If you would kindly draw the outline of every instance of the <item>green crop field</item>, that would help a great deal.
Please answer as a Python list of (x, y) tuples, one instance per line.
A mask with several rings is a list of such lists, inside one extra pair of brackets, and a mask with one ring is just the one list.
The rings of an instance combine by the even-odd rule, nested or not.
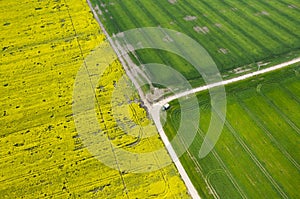
[[(242, 66), (257, 67), (258, 62), (268, 63), (278, 59), (281, 60), (290, 59), (299, 54), (300, 42), (299, 17), (299, 0), (278, 1), (244, 0), (240, 1), (232, 0), (225, 1), (219, 0), (198, 1), (192, 0), (126, 0), (92, 0), (100, 19), (104, 24), (107, 30), (111, 35), (120, 32), (135, 28), (152, 27), (160, 27), (175, 30), (186, 34), (197, 41), (208, 51), (215, 61), (220, 71), (224, 73), (235, 68)], [(137, 52), (142, 63), (161, 63), (173, 66), (187, 78), (194, 86), (199, 85), (199, 74), (183, 59), (169, 53), (156, 50), (140, 50)]]
[[(202, 93), (198, 94), (201, 118), (200, 119), (200, 125), (196, 137), (186, 153), (181, 157), (181, 161), (202, 198), (216, 197), (216, 194), (222, 198), (238, 198), (242, 197), (253, 198), (299, 198), (300, 166), (300, 152), (299, 154), (300, 132), (300, 87), (299, 64), (286, 69), (261, 76), (239, 83), (226, 87), (227, 93), (227, 112), (226, 121), (221, 136), (212, 152), (202, 160), (198, 156), (199, 152), (204, 136), (207, 131), (211, 113), (210, 101), (208, 93)], [(177, 102), (173, 102), (171, 110), (168, 113), (168, 118), (164, 128), (170, 139), (175, 135), (178, 127), (181, 110)], [(194, 125), (193, 121), (187, 121)]]
[[(227, 98), (227, 110), (226, 121), (221, 136), (212, 152), (201, 160), (198, 155), (202, 143), (210, 122), (211, 111), (209, 94), (205, 92), (198, 94), (199, 104), (201, 112), (200, 127), (192, 144), (180, 160), (202, 198), (280, 198), (299, 198), (300, 168), (300, 155), (298, 147), (300, 142), (300, 96), (299, 65), (292, 67), (231, 85), (226, 88)], [(191, 37), (205, 48), (214, 60), (224, 78), (229, 78), (253, 71), (260, 67), (266, 67), (289, 60), (299, 56), (300, 49), (299, 10), (300, 5), (298, 0), (277, 1), (255, 0), (209, 0), (205, 1), (183, 0), (92, 0), (93, 7), (110, 35), (136, 28), (153, 27), (167, 28), (181, 32)], [(130, 56), (136, 64), (151, 63), (159, 63), (171, 66), (180, 72), (195, 87), (203, 83), (199, 74), (186, 60), (172, 53), (155, 49), (143, 49), (135, 52), (137, 56)], [(164, 128), (170, 140), (176, 135), (180, 120), (181, 107), (176, 100), (171, 105)], [(188, 121), (192, 125), (196, 126), (195, 121)], [(153, 42), (154, 38), (150, 37), (146, 39)]]

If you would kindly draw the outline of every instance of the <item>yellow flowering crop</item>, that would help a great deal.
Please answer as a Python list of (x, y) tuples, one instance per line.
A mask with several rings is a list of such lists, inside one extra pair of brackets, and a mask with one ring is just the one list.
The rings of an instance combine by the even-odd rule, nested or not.
[[(0, 198), (129, 198), (147, 198), (151, 197), (168, 198), (187, 198), (186, 190), (173, 164), (158, 171), (143, 174), (121, 173), (103, 164), (86, 149), (76, 130), (72, 114), (72, 98), (73, 86), (77, 72), (86, 56), (105, 39), (101, 32), (88, 7), (86, 1), (82, 0), (24, 1), (16, 1), (2, 0), (0, 4), (0, 42), (1, 60), (0, 73)], [(126, 112), (120, 112), (120, 119), (128, 118), (134, 126), (126, 128), (131, 132), (125, 135), (123, 130), (113, 130), (117, 123), (112, 121), (109, 115), (103, 116), (108, 128), (109, 136), (118, 138), (111, 143), (122, 145), (132, 143), (139, 137), (138, 125), (147, 127), (146, 132), (155, 132), (155, 128), (147, 117), (145, 111), (139, 107), (138, 97), (134, 97), (129, 105), (124, 105)], [(141, 151), (162, 147), (162, 143), (158, 138), (158, 134), (141, 140), (138, 145), (127, 145), (128, 150), (134, 150)], [(109, 91), (106, 98), (102, 98), (103, 108), (112, 109), (112, 105), (106, 101), (112, 95), (113, 83), (107, 83), (106, 87)], [(116, 70), (111, 75), (117, 77), (122, 76), (124, 72), (120, 64), (116, 62), (110, 66)]]

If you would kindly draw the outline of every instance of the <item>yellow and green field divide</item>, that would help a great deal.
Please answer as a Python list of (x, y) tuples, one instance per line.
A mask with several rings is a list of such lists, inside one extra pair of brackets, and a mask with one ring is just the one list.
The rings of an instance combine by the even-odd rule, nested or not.
[[(78, 70), (84, 65), (84, 59), (101, 44), (104, 45), (105, 39), (85, 0), (26, 1), (18, 2), (5, 0), (0, 2), (1, 15), (0, 20), (1, 32), (0, 103), (0, 198), (138, 198), (189, 198), (187, 191), (176, 169), (173, 164), (156, 171), (138, 174), (114, 169), (104, 164), (90, 151), (86, 147), (77, 131), (74, 121), (72, 108), (74, 84)], [(144, 139), (139, 135), (138, 126), (147, 126), (152, 123), (148, 118), (144, 109), (140, 108), (139, 97), (135, 94), (135, 98), (130, 102), (121, 100), (124, 107), (121, 112), (124, 125), (128, 125), (126, 135), (122, 129), (115, 129), (116, 122), (109, 120), (109, 113), (98, 117), (99, 125), (110, 137), (113, 145), (122, 146), (127, 145), (127, 149), (138, 152), (150, 150), (154, 147), (164, 149), (154, 126), (150, 127), (152, 133), (150, 138)], [(106, 93), (102, 89), (94, 88), (100, 104), (93, 104), (95, 111), (114, 109), (119, 110), (116, 104), (110, 104), (111, 99), (104, 97), (112, 94), (114, 86), (114, 80), (121, 76), (126, 76), (120, 64), (117, 60), (111, 65), (99, 84), (105, 84)], [(135, 141), (139, 136), (139, 142), (131, 146)], [(120, 83), (119, 87), (128, 88)], [(130, 123), (135, 125), (131, 129)]]

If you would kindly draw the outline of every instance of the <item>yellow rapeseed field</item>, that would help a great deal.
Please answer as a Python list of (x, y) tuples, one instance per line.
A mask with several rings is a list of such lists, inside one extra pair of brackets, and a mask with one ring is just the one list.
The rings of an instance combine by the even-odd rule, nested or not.
[[(104, 37), (84, 0), (21, 1), (23, 2), (4, 0), (0, 2), (0, 38), (1, 42), (0, 85), (0, 198), (133, 198), (188, 198), (186, 189), (175, 168), (172, 164), (159, 170), (146, 173), (134, 173), (113, 169), (102, 163), (85, 146), (76, 129), (72, 114), (73, 92), (73, 87), (77, 72), (81, 66), (86, 56), (104, 41)], [(96, 111), (102, 111), (106, 113), (98, 116), (99, 124), (102, 130), (106, 132), (113, 145), (121, 147), (125, 150), (138, 152), (153, 151), (163, 146), (153, 124), (140, 104), (138, 96), (134, 91), (119, 62), (115, 61), (110, 68), (100, 80), (96, 91), (99, 104), (95, 104)], [(125, 77), (124, 84), (119, 83), (119, 88), (115, 88), (114, 81), (119, 81), (120, 77)], [(119, 99), (118, 103), (111, 103), (110, 99), (115, 96)], [(110, 109), (118, 119), (111, 118)], [(125, 124), (122, 128), (117, 124)]]

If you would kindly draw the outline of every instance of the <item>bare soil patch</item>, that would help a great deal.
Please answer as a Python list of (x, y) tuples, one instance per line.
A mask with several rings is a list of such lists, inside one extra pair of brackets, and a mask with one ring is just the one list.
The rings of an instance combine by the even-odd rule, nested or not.
[(176, 0), (168, 0), (169, 3), (174, 4), (178, 1)]
[(198, 33), (201, 33), (206, 34), (210, 32), (208, 28), (209, 27), (204, 26), (204, 27), (203, 27), (196, 26), (192, 28)]
[(196, 16), (192, 16), (188, 15), (189, 16), (185, 16), (184, 19), (186, 21), (192, 21), (197, 19), (197, 17)]

